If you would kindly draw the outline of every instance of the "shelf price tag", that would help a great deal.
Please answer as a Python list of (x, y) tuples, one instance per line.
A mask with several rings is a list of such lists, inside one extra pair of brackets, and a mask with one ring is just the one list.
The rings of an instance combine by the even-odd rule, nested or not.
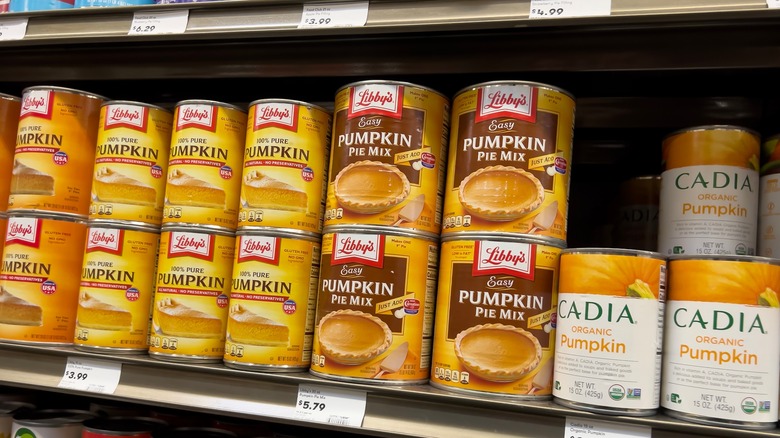
[(366, 391), (339, 389), (318, 385), (300, 384), (295, 409), (295, 419), (313, 422), (326, 423), (357, 427), (361, 426), (364, 418), (366, 405)]
[(357, 2), (329, 3), (314, 3), (304, 4), (302, 16), (298, 28), (324, 28), (347, 27), (359, 27), (364, 26), (367, 20), (369, 1), (359, 1)]
[(529, 19), (538, 19), (568, 17), (601, 16), (607, 16), (611, 15), (611, 0), (531, 0)]
[(128, 35), (144, 35), (167, 34), (180, 34), (185, 32), (187, 27), (189, 15), (189, 10), (183, 10), (179, 11), (147, 12), (135, 12), (133, 18)]
[(576, 417), (566, 417), (566, 422), (564, 432), (564, 438), (588, 438), (596, 436), (600, 438), (650, 438), (652, 431), (650, 427), (624, 424)]
[(0, 20), (0, 41), (20, 40), (25, 38), (28, 22), (28, 18), (18, 18), (14, 19), (6, 19)]
[(117, 387), (121, 376), (121, 363), (93, 359), (68, 357), (64, 373), (58, 385), (61, 388), (108, 394), (113, 394)]
[(766, 0), (767, 6), (768, 8), (772, 9), (776, 8), (780, 8), (780, 0)]

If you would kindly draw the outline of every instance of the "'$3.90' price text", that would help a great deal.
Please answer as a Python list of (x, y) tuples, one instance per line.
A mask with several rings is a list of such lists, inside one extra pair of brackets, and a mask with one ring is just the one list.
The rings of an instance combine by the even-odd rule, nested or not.
[(77, 372), (71, 371), (67, 371), (64, 373), (64, 377), (70, 380), (86, 380), (88, 377), (88, 373)]
[(305, 410), (318, 411), (322, 411), (324, 410), (326, 406), (324, 403), (304, 401), (305, 400), (299, 400), (297, 405), (301, 407)]

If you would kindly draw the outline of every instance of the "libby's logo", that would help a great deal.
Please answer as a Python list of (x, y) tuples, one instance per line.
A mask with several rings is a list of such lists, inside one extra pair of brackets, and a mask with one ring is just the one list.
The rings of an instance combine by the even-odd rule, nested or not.
[(53, 106), (53, 91), (47, 90), (30, 90), (23, 95), (20, 118), (31, 116), (48, 119), (51, 119)]
[(402, 118), (404, 86), (382, 84), (366, 84), (350, 88), (349, 104), (347, 118), (350, 119), (361, 115), (370, 114), (384, 115), (390, 117), (398, 119)]
[(170, 232), (167, 254), (169, 258), (187, 256), (210, 261), (213, 259), (214, 239), (213, 235), (185, 232)]
[(87, 241), (86, 252), (100, 251), (121, 256), (123, 243), (124, 230), (112, 229), (93, 228), (89, 230)]
[(19, 244), (36, 248), (40, 247), (41, 227), (41, 219), (16, 217), (18, 218), (9, 218), (6, 234), (5, 245)]
[(284, 103), (269, 103), (265, 104), (261, 103), (255, 106), (254, 128), (255, 131), (262, 128), (272, 127), (276, 127), (290, 131), (297, 132), (298, 113), (299, 109), (297, 105)]
[(136, 130), (143, 132), (147, 132), (147, 120), (148, 108), (141, 106), (117, 104), (106, 106), (106, 112), (104, 122), (104, 129), (123, 127)]
[(281, 239), (274, 237), (251, 236), (240, 236), (238, 246), (238, 262), (253, 260), (279, 266), (280, 248)]
[(331, 264), (359, 263), (365, 265), (381, 268), (383, 265), (385, 237), (381, 235), (355, 234), (334, 234), (333, 239), (333, 250), (331, 256)]
[(176, 131), (189, 127), (207, 130), (212, 132), (216, 132), (217, 116), (217, 107), (211, 105), (197, 104), (190, 104), (188, 105), (182, 105), (178, 107), (177, 112)]
[(527, 85), (499, 85), (479, 88), (477, 94), (477, 109), (475, 117), (475, 122), (479, 122), (499, 117), (506, 117), (523, 120), (533, 123), (536, 121), (536, 106), (538, 89)]
[(475, 250), (472, 268), (472, 275), (477, 276), (495, 274), (505, 274), (530, 280), (534, 280), (535, 256), (536, 245), (523, 243), (496, 242), (490, 241), (477, 241), (475, 244)]

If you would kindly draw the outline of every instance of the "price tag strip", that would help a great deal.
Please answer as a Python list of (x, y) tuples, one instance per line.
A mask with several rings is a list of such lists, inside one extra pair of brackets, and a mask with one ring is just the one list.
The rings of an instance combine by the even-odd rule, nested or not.
[(310, 384), (300, 384), (295, 410), (295, 419), (313, 422), (326, 423), (357, 427), (361, 426), (364, 418), (366, 405), (366, 391), (340, 389)]
[(772, 9), (776, 8), (780, 8), (780, 0), (766, 0), (767, 6), (768, 8)]
[(68, 357), (64, 374), (57, 387), (66, 389), (70, 389), (107, 394), (113, 394), (117, 388), (121, 375), (121, 363), (85, 358), (80, 358)]
[(187, 27), (189, 15), (189, 10), (183, 10), (179, 11), (147, 12), (135, 12), (133, 18), (128, 35), (144, 35), (167, 34), (180, 34), (185, 32)]
[(0, 20), (0, 41), (20, 40), (25, 38), (28, 22), (28, 18), (18, 18), (14, 19), (6, 19)]
[(531, 0), (529, 19), (569, 17), (600, 16), (607, 16), (611, 15), (611, 0)]
[(357, 2), (329, 3), (309, 3), (303, 5), (302, 18), (297, 28), (325, 28), (348, 27), (363, 27), (367, 21), (369, 1), (359, 1)]
[(646, 426), (629, 425), (604, 421), (575, 417), (566, 417), (566, 421), (563, 438), (590, 438), (595, 436), (601, 438), (651, 438), (652, 429)]

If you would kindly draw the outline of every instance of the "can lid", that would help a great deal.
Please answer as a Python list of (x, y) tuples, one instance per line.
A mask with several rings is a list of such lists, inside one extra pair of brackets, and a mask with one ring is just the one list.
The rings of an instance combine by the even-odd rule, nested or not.
[(54, 409), (48, 409), (50, 410), (30, 411), (21, 412), (13, 416), (14, 422), (24, 425), (30, 425), (48, 427), (57, 426), (67, 424), (78, 424), (95, 417), (95, 414), (88, 411), (78, 410)]
[(0, 403), (0, 414), (4, 415), (8, 415), (10, 414), (14, 415), (19, 412), (36, 409), (34, 405), (29, 403), (17, 401), (4, 401)]
[(551, 238), (544, 236), (525, 235), (510, 233), (499, 234), (491, 232), (460, 232), (462, 233), (449, 234), (441, 237), (441, 241), (446, 242), (463, 240), (468, 241), (491, 241), (534, 244), (553, 247), (560, 249), (566, 248), (566, 244), (563, 240)]
[(177, 107), (185, 105), (206, 105), (217, 106), (236, 110), (245, 114), (247, 113), (247, 111), (235, 105), (223, 102), (216, 101), (212, 100), (196, 99), (190, 99), (177, 102), (175, 106)]
[(86, 224), (87, 222), (86, 217), (64, 215), (52, 212), (15, 210), (7, 211), (7, 216), (9, 219), (18, 218), (27, 218), (48, 219), (60, 221), (71, 222), (82, 224)]
[(143, 107), (152, 108), (163, 111), (170, 114), (173, 112), (160, 106), (142, 102), (126, 100), (111, 100), (103, 103), (101, 107), (112, 105), (122, 105), (139, 106)]
[(383, 80), (365, 80), (361, 81), (353, 82), (340, 87), (336, 92), (336, 94), (340, 93), (341, 91), (345, 89), (363, 85), (383, 85), (389, 85), (411, 87), (422, 89), (432, 92), (442, 97), (445, 101), (449, 103), (449, 98), (444, 94), (429, 87), (416, 84), (408, 82), (401, 81)]
[(85, 429), (126, 433), (130, 433), (153, 432), (167, 427), (167, 423), (161, 420), (147, 417), (114, 417), (104, 418), (94, 418), (86, 420), (83, 425)]
[(309, 241), (317, 243), (321, 242), (321, 237), (299, 233), (287, 231), (284, 229), (275, 230), (271, 228), (260, 230), (240, 229), (234, 234), (237, 236), (247, 236), (270, 237), (277, 237), (285, 239), (291, 239), (296, 240)]
[(666, 256), (658, 252), (625, 248), (610, 248), (588, 247), (581, 248), (572, 248), (564, 249), (561, 254), (563, 255), (568, 254), (582, 254), (605, 255), (614, 255), (631, 256), (666, 260)]
[(160, 234), (160, 227), (150, 224), (144, 224), (114, 220), (107, 221), (90, 219), (87, 224), (90, 229), (97, 228), (111, 229), (130, 230)]
[(235, 438), (238, 436), (234, 433), (223, 429), (200, 427), (181, 427), (172, 429), (160, 435), (161, 438)]
[(12, 100), (13, 101), (17, 102), (21, 102), (21, 98), (14, 96), (2, 93), (0, 93), (0, 99)]
[(347, 233), (362, 234), (376, 234), (392, 236), (410, 237), (428, 240), (438, 242), (440, 238), (438, 234), (401, 228), (376, 225), (346, 224), (342, 225), (326, 226), (323, 231), (323, 236), (326, 234), (343, 234)]
[(780, 266), (780, 259), (759, 256), (739, 255), (728, 254), (720, 255), (705, 255), (707, 256), (697, 255), (678, 254), (668, 256), (667, 258), (669, 262), (692, 260), (719, 261), (734, 261), (739, 262), (762, 263)]
[(290, 104), (308, 107), (314, 109), (324, 112), (330, 116), (333, 112), (319, 105), (297, 100), (290, 99), (264, 98), (255, 100), (249, 103), (249, 107), (251, 107), (260, 104), (269, 103), (273, 103)]
[(109, 99), (101, 95), (89, 92), (65, 87), (55, 86), (40, 85), (36, 86), (28, 87), (23, 90), (23, 94), (25, 94), (29, 91), (42, 90), (49, 90), (68, 93), (77, 94), (90, 98), (102, 100), (109, 100)]
[(544, 88), (559, 92), (568, 96), (573, 100), (576, 100), (575, 96), (571, 93), (559, 87), (539, 82), (515, 80), (499, 80), (497, 81), (492, 81), (475, 84), (464, 88), (455, 93), (455, 97), (465, 92), (477, 89), (478, 88), (482, 88), (505, 85), (527, 85), (536, 88)]
[(723, 130), (742, 131), (753, 135), (760, 138), (760, 134), (756, 131), (751, 129), (740, 126), (723, 124), (724, 125), (704, 125), (685, 128), (678, 130), (666, 135), (663, 140), (665, 141), (670, 138), (677, 135), (690, 132), (702, 131), (719, 130)]

